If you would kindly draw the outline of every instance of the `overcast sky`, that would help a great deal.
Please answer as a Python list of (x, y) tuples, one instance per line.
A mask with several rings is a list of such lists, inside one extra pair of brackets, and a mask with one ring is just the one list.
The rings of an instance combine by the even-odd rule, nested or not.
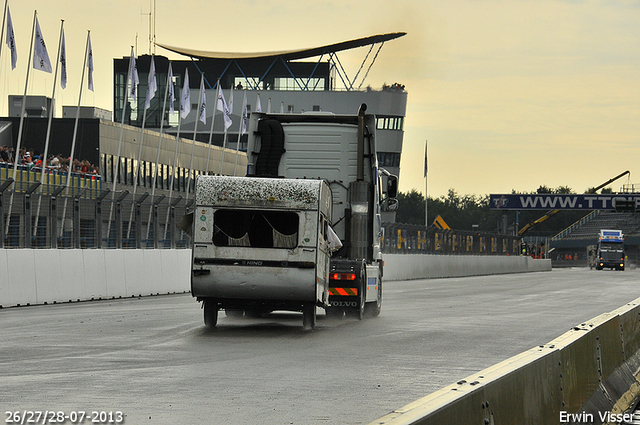
[[(397, 82), (405, 85), (408, 95), (400, 185), (400, 191), (425, 190), (423, 174), (425, 140), (429, 140), (428, 196), (439, 197), (453, 189), (460, 195), (535, 191), (541, 184), (550, 187), (568, 186), (579, 193), (629, 169), (632, 177), (615, 182), (611, 187), (618, 191), (623, 184), (638, 181), (640, 146), (640, 0), (581, 1), (577, 0), (413, 0), (379, 1), (240, 0), (228, 1), (185, 0), (156, 0), (156, 40), (161, 43), (212, 51), (252, 52), (306, 48), (389, 32), (407, 32), (407, 36), (384, 45), (366, 83), (375, 88)], [(38, 18), (51, 58), (56, 56), (61, 18), (65, 21), (69, 82), (66, 90), (56, 89), (57, 105), (77, 105), (87, 29), (91, 31), (95, 68), (95, 92), (83, 91), (82, 104), (113, 110), (113, 57), (127, 57), (133, 44), (139, 54), (149, 53), (149, 13), (155, 0), (9, 0), (18, 51), (18, 67), (11, 72), (8, 50), (3, 43), (0, 61), (0, 114), (7, 114), (7, 94), (23, 94), (34, 10), (38, 10)], [(32, 70), (27, 94), (52, 96), (53, 75)], [(367, 50), (344, 52), (339, 56), (349, 75), (354, 76)], [(174, 59), (179, 57), (158, 47), (155, 53)]]

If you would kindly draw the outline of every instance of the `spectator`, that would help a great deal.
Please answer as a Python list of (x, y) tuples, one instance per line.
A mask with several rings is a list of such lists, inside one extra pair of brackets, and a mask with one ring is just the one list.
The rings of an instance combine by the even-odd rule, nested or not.
[(1, 148), (0, 146), (0, 160), (3, 162), (7, 163), (10, 161), (8, 149), (6, 146), (2, 146)]

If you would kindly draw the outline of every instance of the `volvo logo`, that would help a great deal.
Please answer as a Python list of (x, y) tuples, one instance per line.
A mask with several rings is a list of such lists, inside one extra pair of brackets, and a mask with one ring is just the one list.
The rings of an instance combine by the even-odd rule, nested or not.
[(355, 302), (337, 301), (332, 301), (331, 304), (334, 307), (358, 307), (358, 303), (354, 301)]

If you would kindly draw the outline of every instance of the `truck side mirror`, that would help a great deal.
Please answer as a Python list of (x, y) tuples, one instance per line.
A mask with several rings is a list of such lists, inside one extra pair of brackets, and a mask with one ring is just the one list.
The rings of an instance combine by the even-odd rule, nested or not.
[(399, 204), (397, 199), (393, 198), (385, 198), (383, 201), (382, 206), (382, 210), (385, 211), (396, 211), (397, 209)]
[(390, 174), (388, 177), (387, 182), (387, 197), (390, 198), (396, 198), (398, 193), (398, 177), (394, 175)]

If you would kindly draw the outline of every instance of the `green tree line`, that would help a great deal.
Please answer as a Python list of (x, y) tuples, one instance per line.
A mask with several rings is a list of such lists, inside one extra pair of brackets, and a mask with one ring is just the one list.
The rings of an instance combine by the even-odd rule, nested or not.
[[(439, 214), (452, 229), (459, 230), (476, 230), (490, 232), (502, 231), (505, 213), (508, 225), (512, 232), (517, 221), (519, 229), (543, 216), (547, 211), (503, 211), (490, 209), (489, 200), (489, 195), (459, 195), (454, 189), (450, 189), (446, 196), (441, 196), (437, 198), (428, 198), (428, 222), (430, 226)], [(425, 225), (425, 200), (423, 194), (413, 189), (409, 193), (398, 192), (399, 207), (396, 213), (396, 222), (400, 223)], [(527, 232), (526, 236), (553, 236), (578, 221), (588, 213), (582, 211), (561, 211), (552, 217), (537, 225)], [(569, 187), (561, 186), (554, 189), (541, 185), (534, 193), (541, 194), (569, 194), (574, 193)], [(604, 194), (608, 190), (603, 190)]]

